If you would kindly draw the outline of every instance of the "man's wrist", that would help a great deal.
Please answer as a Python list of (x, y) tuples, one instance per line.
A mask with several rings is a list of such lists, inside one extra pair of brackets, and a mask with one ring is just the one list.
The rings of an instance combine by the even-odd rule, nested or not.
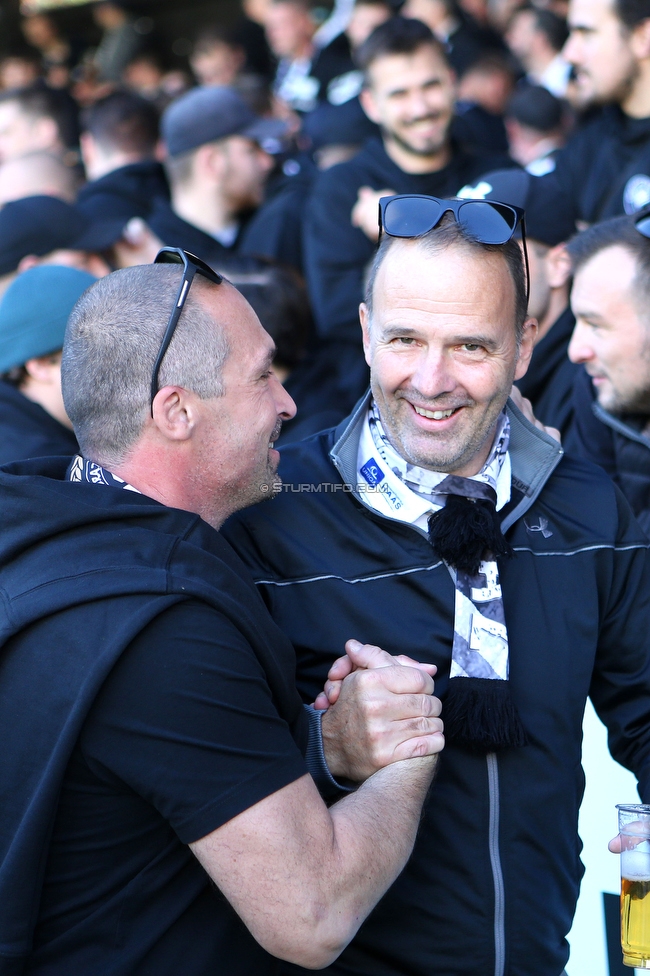
[(323, 799), (329, 802), (333, 802), (354, 791), (357, 785), (349, 781), (336, 779), (332, 774), (327, 763), (323, 744), (322, 727), (322, 720), (326, 712), (322, 710), (316, 710), (311, 706), (305, 705), (309, 723), (309, 732), (307, 748), (305, 759), (308, 770), (314, 780)]

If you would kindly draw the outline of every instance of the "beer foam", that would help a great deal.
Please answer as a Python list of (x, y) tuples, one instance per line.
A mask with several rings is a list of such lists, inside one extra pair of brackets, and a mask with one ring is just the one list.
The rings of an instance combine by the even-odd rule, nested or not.
[(640, 881), (650, 881), (650, 853), (637, 850), (628, 850), (621, 853), (621, 876), (627, 880)]

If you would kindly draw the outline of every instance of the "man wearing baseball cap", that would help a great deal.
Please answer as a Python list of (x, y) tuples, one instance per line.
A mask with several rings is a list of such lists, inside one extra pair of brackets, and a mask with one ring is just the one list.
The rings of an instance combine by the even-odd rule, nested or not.
[(111, 269), (102, 254), (110, 250), (120, 239), (124, 231), (125, 219), (120, 217), (103, 220), (92, 220), (75, 206), (53, 196), (35, 195), (7, 203), (0, 211), (0, 296), (14, 279), (16, 273), (25, 271), (38, 264), (68, 265), (87, 272), (97, 278), (109, 273)]
[(77, 300), (96, 280), (92, 275), (71, 267), (45, 265), (33, 268), (18, 276), (5, 294), (0, 305), (0, 464), (37, 457), (74, 455), (78, 446), (64, 407), (61, 390), (61, 352), (68, 315)]
[(237, 92), (225, 86), (202, 86), (192, 90), (172, 103), (162, 117), (162, 134), (167, 154), (165, 165), (171, 191), (171, 204), (158, 199), (148, 220), (150, 228), (166, 244), (185, 248), (208, 262), (220, 262), (236, 247), (242, 226), (242, 216), (261, 205), (266, 179), (274, 164), (267, 149), (276, 149), (287, 127), (282, 121), (258, 118), (249, 108)]

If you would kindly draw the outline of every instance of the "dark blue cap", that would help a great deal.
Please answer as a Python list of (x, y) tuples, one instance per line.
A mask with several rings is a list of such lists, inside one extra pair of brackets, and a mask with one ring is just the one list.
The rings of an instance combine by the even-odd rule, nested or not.
[(122, 218), (93, 221), (75, 206), (51, 196), (31, 196), (7, 203), (0, 211), (0, 276), (16, 270), (21, 260), (28, 255), (43, 256), (59, 249), (100, 252), (110, 247), (121, 237), (126, 221)]
[[(280, 120), (262, 118), (254, 114), (236, 90), (226, 86), (199, 86), (182, 95), (169, 105), (162, 116), (161, 131), (169, 156), (175, 157), (207, 143), (217, 141), (233, 135), (241, 135), (256, 141), (264, 148), (267, 142), (277, 143), (287, 132), (287, 125)], [(278, 151), (275, 147), (268, 151)]]

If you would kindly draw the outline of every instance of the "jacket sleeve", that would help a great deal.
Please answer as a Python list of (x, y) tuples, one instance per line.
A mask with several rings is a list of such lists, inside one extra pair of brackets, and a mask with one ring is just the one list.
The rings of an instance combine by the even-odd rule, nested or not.
[(619, 521), (619, 532), (615, 549), (611, 550), (608, 578), (602, 580), (603, 604), (599, 642), (590, 693), (596, 711), (607, 727), (610, 752), (615, 759), (637, 776), (642, 802), (650, 802), (650, 544), (641, 532), (624, 497), (615, 488)]
[(363, 281), (365, 269), (374, 252), (374, 245), (361, 230), (351, 225), (351, 212), (357, 200), (358, 189), (350, 172), (345, 172), (345, 179), (337, 172), (343, 167), (335, 166), (320, 175), (306, 207), (303, 246), (304, 266), (318, 332), (324, 339), (339, 338), (360, 344), (358, 307), (363, 297)]

